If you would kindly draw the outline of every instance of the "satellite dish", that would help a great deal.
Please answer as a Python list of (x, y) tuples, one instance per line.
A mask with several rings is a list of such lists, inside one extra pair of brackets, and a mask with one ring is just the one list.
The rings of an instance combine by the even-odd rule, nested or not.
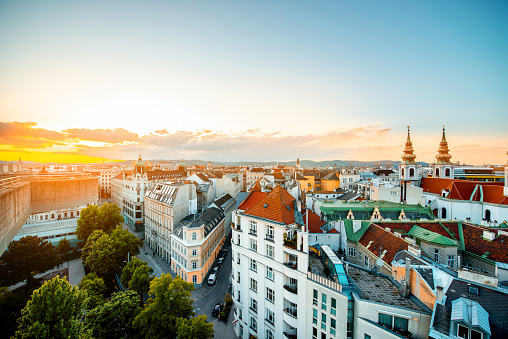
[(383, 266), (383, 262), (382, 259), (377, 259), (376, 261), (376, 265), (379, 267)]

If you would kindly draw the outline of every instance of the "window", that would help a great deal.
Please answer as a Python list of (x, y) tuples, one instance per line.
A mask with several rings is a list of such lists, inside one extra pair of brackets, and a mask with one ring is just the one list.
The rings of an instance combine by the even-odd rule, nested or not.
[(268, 339), (272, 339), (274, 338), (273, 334), (271, 330), (267, 329), (266, 332), (266, 338)]
[(253, 317), (251, 317), (251, 326), (250, 324), (251, 329), (254, 329), (252, 330), (257, 331), (257, 322), (255, 318)]
[(255, 299), (251, 298), (250, 301), (251, 301), (250, 306), (250, 307), (253, 311), (257, 313), (257, 301)]
[(239, 337), (242, 338), (243, 338), (243, 327), (240, 323), (239, 328)]
[(240, 270), (238, 273), (238, 278), (237, 282), (240, 283), (241, 281)]
[(408, 331), (408, 324), (409, 320), (408, 319), (390, 315), (389, 314), (379, 313), (378, 323), (381, 325), (386, 327), (390, 329), (397, 330)]
[(455, 257), (454, 255), (448, 255), (447, 260), (447, 265), (450, 267), (454, 267)]
[(197, 269), (197, 261), (192, 261), (192, 269)]
[(271, 257), (272, 259), (274, 256), (274, 247), (270, 245), (266, 245), (266, 252), (267, 256)]
[(240, 245), (241, 243), (240, 238), (241, 240), (240, 235), (239, 233), (237, 236), (237, 245)]
[(267, 316), (266, 320), (272, 324), (274, 324), (274, 312), (273, 312), (267, 308), (266, 311)]
[[(242, 291), (238, 290), (238, 301), (241, 302), (241, 292)], [(241, 315), (241, 311), (240, 309), (240, 313)], [(241, 320), (241, 317), (240, 318)]]
[(359, 261), (363, 260), (362, 259), (362, 253), (360, 252), (359, 251), (358, 256)]
[(267, 226), (267, 230), (266, 239), (268, 240), (272, 240), (273, 242), (274, 236), (274, 227), (272, 226)]
[(238, 317), (241, 321), (242, 319), (242, 308), (238, 308)]
[(438, 262), (439, 262), (439, 249), (435, 248), (434, 251), (434, 260)]
[(327, 305), (327, 298), (326, 294), (322, 293), (322, 301), (321, 308), (324, 310), (326, 310), (327, 306), (326, 303)]
[(251, 278), (250, 279), (250, 286), (251, 290), (255, 291), (256, 293), (257, 291), (257, 281), (255, 279)]
[(353, 329), (354, 323), (352, 321), (348, 321), (350, 322), (347, 322), (347, 328), (346, 337), (349, 338), (353, 338)]
[(250, 249), (256, 251), (257, 251), (257, 241), (253, 239), (250, 239)]
[(318, 291), (314, 289), (313, 292), (313, 305), (318, 305)]
[(336, 320), (332, 318), (330, 318), (330, 333), (333, 335), (337, 334), (336, 333)]
[(273, 269), (272, 267), (268, 267), (267, 265), (266, 270), (266, 277), (271, 280), (274, 280), (274, 276)]
[(356, 257), (356, 248), (352, 247), (349, 247), (348, 250), (348, 255), (352, 257)]
[(331, 314), (336, 315), (336, 300), (335, 298), (331, 298)]
[(197, 238), (197, 234), (198, 233), (194, 232), (192, 234), (192, 240), (196, 240)]
[(321, 326), (322, 329), (326, 330), (326, 314), (322, 313)]
[(285, 298), (284, 299), (284, 312), (285, 312), (289, 315), (295, 318), (297, 318), (297, 305), (294, 303), (293, 303)]
[(192, 280), (193, 284), (197, 284), (197, 275), (193, 275), (192, 278)]
[(313, 309), (313, 324), (316, 324), (317, 326), (317, 321), (318, 311), (315, 309)]
[(369, 268), (369, 261), (370, 261), (368, 256), (365, 256), (364, 259), (364, 263), (367, 268)]
[(250, 234), (255, 235), (257, 235), (257, 223), (255, 221), (251, 221), (250, 224)]
[(196, 256), (197, 254), (197, 250), (193, 249), (195, 250), (192, 250), (192, 256)]
[(237, 252), (237, 264), (240, 264), (240, 257), (241, 257), (239, 252), (238, 254)]
[(257, 264), (255, 260), (251, 259), (250, 260), (250, 269), (254, 271), (257, 271)]
[(371, 339), (371, 336), (365, 333), (364, 334), (364, 339)]
[(317, 339), (317, 328), (313, 327), (313, 334), (312, 338), (315, 339)]
[(274, 301), (274, 291), (271, 289), (267, 287), (266, 288), (266, 299), (273, 303)]
[(470, 285), (469, 284), (469, 289), (468, 287), (469, 293), (477, 295), (479, 295), (479, 290), (478, 286)]

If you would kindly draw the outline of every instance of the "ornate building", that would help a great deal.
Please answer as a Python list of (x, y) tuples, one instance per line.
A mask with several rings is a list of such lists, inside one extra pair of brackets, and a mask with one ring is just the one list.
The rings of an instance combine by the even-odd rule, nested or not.
[(401, 202), (404, 203), (406, 202), (407, 190), (407, 184), (414, 184), (418, 185), (421, 179), (421, 165), (415, 162), (416, 154), (415, 156), (414, 151), (410, 137), (410, 126), (408, 126), (408, 131), (407, 140), (401, 157), (403, 161), (399, 165), (399, 177), (401, 184)]
[(439, 145), (438, 153), (435, 157), (436, 161), (433, 165), (433, 177), (438, 178), (454, 179), (454, 165), (450, 161), (452, 156), (449, 152), (448, 143), (445, 136), (445, 129), (443, 125), (443, 130), (442, 139)]

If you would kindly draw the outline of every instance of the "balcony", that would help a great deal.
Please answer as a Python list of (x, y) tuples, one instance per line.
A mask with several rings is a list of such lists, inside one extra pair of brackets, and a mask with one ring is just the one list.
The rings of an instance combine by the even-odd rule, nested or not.
[(249, 232), (250, 235), (257, 236), (257, 231), (253, 229), (250, 229)]
[(285, 289), (290, 292), (294, 294), (297, 294), (297, 285), (284, 285), (284, 289)]
[(297, 333), (292, 334), (287, 332), (283, 332), (285, 337), (285, 338), (292, 339), (297, 339)]
[(274, 242), (274, 235), (272, 234), (266, 234), (265, 239), (267, 241)]
[(289, 240), (284, 240), (284, 246), (292, 249), (297, 250), (297, 243), (295, 241)]
[(284, 308), (284, 312), (293, 318), (297, 319), (297, 312), (296, 308), (289, 307), (285, 307), (287, 308)]
[(298, 265), (296, 261), (294, 262), (285, 262), (284, 265), (288, 267), (296, 270), (298, 269)]

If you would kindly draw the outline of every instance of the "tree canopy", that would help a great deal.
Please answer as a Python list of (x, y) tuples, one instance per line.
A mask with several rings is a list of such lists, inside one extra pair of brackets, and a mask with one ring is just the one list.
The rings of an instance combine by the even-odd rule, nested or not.
[(134, 337), (135, 330), (132, 327), (133, 318), (142, 310), (138, 307), (138, 294), (134, 291), (127, 291), (123, 292), (114, 293), (109, 301), (87, 312), (85, 320), (87, 328), (92, 331), (93, 337), (98, 338), (127, 338)]
[(83, 209), (80, 214), (80, 217), (77, 222), (78, 225), (76, 231), (77, 238), (83, 242), (80, 242), (81, 246), (85, 245), (89, 236), (96, 230), (101, 230), (108, 234), (110, 234), (115, 227), (122, 224), (124, 220), (121, 214), (121, 210), (116, 204), (110, 203), (106, 203), (101, 206), (91, 205)]
[(176, 324), (177, 318), (182, 318), (187, 319), (194, 315), (191, 294), (194, 289), (194, 284), (183, 281), (178, 275), (174, 280), (170, 274), (164, 274), (159, 278), (154, 278), (150, 284), (150, 288), (149, 293), (150, 297), (145, 307), (142, 311), (135, 319), (133, 323), (134, 327), (138, 329), (141, 335), (146, 338), (176, 337), (177, 333), (177, 328)]
[(9, 244), (8, 249), (0, 258), (4, 263), (4, 272), (8, 272), (7, 276), (2, 275), (2, 284), (12, 284), (27, 279), (27, 284), (32, 284), (36, 281), (33, 275), (38, 273), (47, 271), (57, 265), (58, 260), (55, 249), (51, 243), (36, 236), (26, 236), (17, 241), (13, 241)]
[(79, 289), (86, 291), (89, 298), (87, 304), (87, 308), (91, 309), (106, 302), (105, 295), (107, 291), (107, 287), (105, 283), (103, 278), (98, 276), (94, 273), (90, 273), (83, 277), (79, 285)]
[(64, 255), (71, 250), (71, 247), (69, 242), (65, 237), (61, 240), (60, 240), (56, 248), (56, 251), (58, 255)]
[(19, 326), (15, 334), (15, 338), (90, 338), (90, 333), (85, 328), (81, 320), (83, 316), (83, 312), (86, 302), (86, 292), (80, 290), (76, 287), (70, 285), (67, 281), (58, 276), (46, 282), (38, 289), (34, 291), (31, 298), (22, 311), (21, 316), (18, 320)]
[(188, 319), (182, 318), (178, 318), (176, 322), (177, 326), (177, 334), (179, 339), (209, 339), (214, 337), (214, 333), (213, 324), (206, 322), (208, 316), (204, 315), (199, 316)]

